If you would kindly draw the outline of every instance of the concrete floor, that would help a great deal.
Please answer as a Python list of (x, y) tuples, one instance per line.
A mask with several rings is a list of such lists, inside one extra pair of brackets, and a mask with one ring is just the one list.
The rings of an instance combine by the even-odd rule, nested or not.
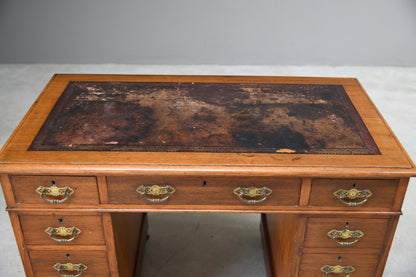
[[(416, 161), (416, 68), (377, 67), (257, 66), (143, 66), (107, 64), (103, 65), (0, 65), (0, 145), (4, 144), (40, 92), (54, 73), (98, 73), (131, 74), (182, 74), (307, 76), (357, 77), (367, 91), (411, 156)], [(150, 237), (147, 243), (143, 269), (143, 277), (175, 276), (238, 277), (247, 276), (266, 277), (259, 231), (259, 216), (242, 214), (162, 214), (149, 215)], [(416, 198), (416, 180), (412, 178), (403, 207), (403, 212), (383, 277), (411, 277), (416, 275), (416, 236), (416, 203), (411, 200)], [(7, 214), (4, 210), (5, 206), (4, 198), (0, 194), (0, 276), (22, 277), (24, 273)]]

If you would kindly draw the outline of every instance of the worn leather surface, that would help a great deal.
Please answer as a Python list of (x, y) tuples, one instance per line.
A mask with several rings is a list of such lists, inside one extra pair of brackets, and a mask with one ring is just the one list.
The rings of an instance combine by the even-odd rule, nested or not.
[(291, 153), (314, 154), (379, 154), (378, 149), (342, 86), (337, 85), (285, 84), (211, 83), (161, 83), (117, 82), (70, 82), (47, 119), (30, 147), (31, 151), (126, 151), (222, 152), (245, 153)]

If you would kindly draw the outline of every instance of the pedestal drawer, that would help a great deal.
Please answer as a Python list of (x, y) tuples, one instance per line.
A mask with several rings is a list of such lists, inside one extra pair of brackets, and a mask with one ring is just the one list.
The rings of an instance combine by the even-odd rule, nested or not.
[(365, 179), (313, 179), (312, 183), (310, 201), (309, 206), (324, 206), (336, 209), (342, 208), (345, 209), (385, 209), (389, 210), (392, 209), (399, 181), (400, 180), (393, 180), (375, 179), (371, 180)]
[(345, 218), (312, 217), (307, 219), (306, 231), (304, 245), (305, 248), (341, 248), (345, 249), (356, 248), (363, 248), (380, 249), (385, 246), (386, 237), (390, 221), (390, 218), (364, 218), (366, 217), (354, 218), (347, 217)]
[[(15, 198), (17, 204), (44, 204), (55, 205), (54, 207), (68, 204), (81, 205), (89, 204), (91, 205), (99, 203), (97, 181), (95, 177), (83, 177), (61, 176), (33, 176), (13, 175), (9, 177), (12, 185)], [(52, 204), (53, 200), (56, 204)]]
[[(109, 277), (109, 271), (106, 252), (97, 250), (70, 250), (66, 251), (58, 250), (31, 250), (29, 252), (30, 260), (32, 264), (34, 275), (36, 277), (54, 277), (65, 276), (59, 274), (57, 269), (59, 264), (64, 265), (68, 264), (79, 265), (81, 264), (85, 266), (81, 276), (102, 277)], [(72, 272), (73, 276), (76, 276), (77, 271)], [(61, 273), (64, 274), (63, 270)]]
[[(358, 254), (352, 253), (339, 255), (335, 254), (323, 254), (307, 253), (303, 254), (300, 267), (300, 271), (298, 277), (304, 277), (347, 276), (346, 271), (351, 270), (351, 277), (366, 277), (375, 276), (375, 272), (378, 264), (378, 254)], [(326, 275), (325, 270), (330, 270), (332, 267), (336, 267), (339, 272)], [(325, 266), (329, 267), (324, 268)]]
[[(248, 204), (250, 198), (256, 202), (261, 203), (261, 206), (283, 206), (287, 205), (292, 206), (298, 205), (299, 199), (301, 179), (260, 178), (246, 177), (226, 178), (216, 177), (204, 178), (188, 177), (184, 178), (160, 176), (150, 177), (123, 177), (109, 176), (107, 180), (109, 195), (109, 202), (116, 204), (148, 204), (203, 205), (237, 205), (256, 206)], [(169, 186), (171, 194), (169, 195), (162, 194), (163, 201), (151, 202), (152, 195), (142, 195), (136, 191), (140, 187), (148, 187), (154, 185), (165, 187)], [(259, 189), (265, 188), (268, 196), (255, 196), (251, 198), (251, 196), (239, 196), (234, 192), (240, 188), (245, 189), (255, 187)]]
[(19, 215), (20, 222), (22, 227), (25, 244), (34, 244), (39, 245), (43, 244), (50, 245), (105, 245), (103, 230), (102, 216), (98, 215), (74, 215), (55, 213), (48, 215), (42, 215), (29, 213)]

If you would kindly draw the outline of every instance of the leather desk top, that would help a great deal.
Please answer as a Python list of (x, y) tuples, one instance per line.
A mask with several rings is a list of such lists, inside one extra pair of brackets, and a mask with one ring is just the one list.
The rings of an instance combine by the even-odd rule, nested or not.
[(153, 170), (192, 171), (238, 171), (273, 172), (286, 175), (299, 174), (317, 176), (336, 174), (361, 175), (366, 172), (375, 176), (389, 175), (412, 176), (416, 174), (415, 167), (393, 134), (356, 79), (349, 78), (187, 76), (74, 75), (55, 75), (26, 116), (0, 154), (0, 171), (14, 172), (59, 170), (63, 172), (104, 171), (128, 172)]

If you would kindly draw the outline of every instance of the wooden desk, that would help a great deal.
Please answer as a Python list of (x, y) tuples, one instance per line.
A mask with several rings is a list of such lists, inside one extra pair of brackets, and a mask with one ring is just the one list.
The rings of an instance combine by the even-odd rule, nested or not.
[(1, 181), (17, 242), (27, 276), (139, 276), (140, 260), (147, 228), (146, 213), (184, 211), (262, 213), (261, 225), (267, 270), (270, 276), (381, 276), (393, 238), (409, 178), (416, 175), (415, 166), (355, 78), (338, 78), (183, 76), (65, 75), (55, 75), (1, 151), (0, 156)]

